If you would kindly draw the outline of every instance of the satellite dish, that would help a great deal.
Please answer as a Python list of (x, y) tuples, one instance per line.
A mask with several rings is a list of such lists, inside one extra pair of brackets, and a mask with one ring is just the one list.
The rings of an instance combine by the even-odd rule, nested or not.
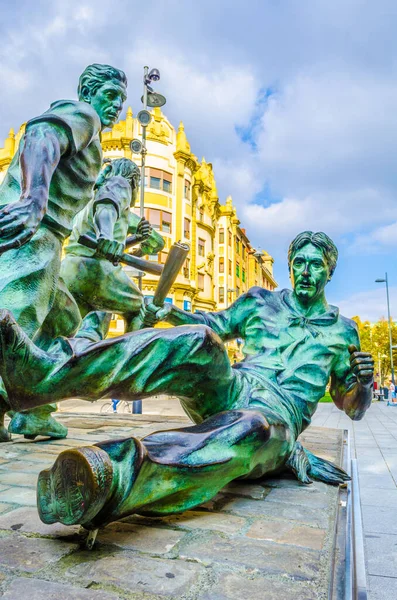
[(138, 139), (133, 139), (130, 143), (130, 148), (132, 152), (138, 154), (141, 152), (142, 148), (142, 144), (140, 140)]
[[(147, 97), (147, 106), (152, 108), (156, 107), (160, 107), (164, 105), (166, 102), (166, 97), (156, 92), (148, 92)], [(143, 101), (143, 96), (141, 99), (142, 103)]]

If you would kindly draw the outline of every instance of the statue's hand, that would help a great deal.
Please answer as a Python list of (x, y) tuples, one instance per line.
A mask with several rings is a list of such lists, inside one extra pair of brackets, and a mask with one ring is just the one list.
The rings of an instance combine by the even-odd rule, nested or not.
[(146, 219), (142, 218), (139, 222), (137, 227), (136, 234), (138, 238), (142, 241), (148, 238), (152, 231), (152, 227), (148, 221)]
[(351, 369), (356, 376), (359, 382), (363, 384), (368, 384), (372, 381), (374, 373), (374, 363), (372, 355), (370, 353), (362, 352), (358, 352), (356, 345), (350, 345), (348, 348), (350, 355), (350, 365)]
[(0, 211), (0, 254), (8, 250), (20, 247), (31, 239), (37, 230), (43, 216), (43, 209), (31, 200), (24, 199), (2, 207)]
[(149, 299), (145, 301), (145, 305), (143, 309), (143, 322), (146, 327), (152, 327), (156, 324), (161, 321), (165, 321), (170, 313), (172, 305), (168, 303), (166, 303), (160, 308), (156, 306)]
[(97, 247), (96, 254), (100, 257), (105, 258), (111, 262), (116, 266), (119, 262), (121, 257), (124, 251), (124, 244), (120, 243), (116, 241), (107, 239), (103, 237), (99, 236), (97, 240)]

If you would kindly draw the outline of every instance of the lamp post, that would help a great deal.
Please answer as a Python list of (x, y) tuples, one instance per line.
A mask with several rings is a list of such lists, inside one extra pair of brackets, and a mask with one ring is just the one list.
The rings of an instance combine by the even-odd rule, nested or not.
[[(143, 95), (141, 99), (143, 106), (142, 110), (138, 113), (137, 118), (142, 128), (142, 140), (136, 139), (131, 140), (130, 147), (132, 152), (141, 154), (141, 171), (140, 194), (140, 218), (144, 218), (145, 175), (145, 166), (147, 150), (146, 145), (146, 127), (150, 124), (152, 117), (150, 113), (147, 109), (150, 108), (163, 106), (166, 102), (166, 98), (160, 94), (154, 92), (150, 84), (160, 80), (160, 73), (158, 69), (154, 68), (149, 71), (149, 67), (145, 65), (143, 77)], [(142, 400), (137, 400), (132, 402), (132, 414), (142, 414)], [(140, 272), (138, 278), (138, 285), (140, 290), (142, 290), (142, 281), (143, 273)]]
[(389, 342), (390, 359), (391, 367), (391, 371), (393, 386), (395, 383), (394, 369), (393, 360), (393, 356), (392, 352), (393, 348), (392, 343), (392, 330), (391, 325), (390, 306), (389, 297), (388, 278), (387, 271), (385, 274), (385, 278), (380, 278), (375, 280), (376, 283), (385, 283), (387, 300), (388, 320)]

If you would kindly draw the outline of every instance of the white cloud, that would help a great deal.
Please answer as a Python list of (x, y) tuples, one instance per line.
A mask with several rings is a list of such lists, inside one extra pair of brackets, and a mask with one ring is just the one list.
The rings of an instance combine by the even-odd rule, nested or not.
[[(340, 309), (341, 314), (350, 318), (354, 316), (359, 315), (362, 321), (367, 320), (374, 323), (383, 317), (387, 319), (387, 305), (385, 288), (384, 284), (378, 284), (378, 288), (359, 292), (351, 295), (346, 298), (340, 300), (334, 301), (330, 299), (331, 303), (337, 305)], [(397, 319), (397, 287), (390, 287), (389, 290), (391, 307), (390, 305), (391, 316)]]

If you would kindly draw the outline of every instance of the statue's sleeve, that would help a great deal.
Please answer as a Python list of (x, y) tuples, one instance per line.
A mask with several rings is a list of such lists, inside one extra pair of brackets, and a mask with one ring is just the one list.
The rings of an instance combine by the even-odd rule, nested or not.
[(350, 326), (345, 336), (346, 343), (338, 355), (331, 374), (331, 391), (337, 388), (340, 394), (347, 392), (354, 387), (357, 382), (356, 376), (352, 371), (350, 365), (350, 354), (348, 349), (349, 345), (355, 345), (360, 352), (361, 345), (356, 324), (352, 321)]
[(131, 188), (127, 180), (121, 177), (112, 177), (104, 183), (97, 191), (93, 203), (93, 214), (95, 214), (97, 206), (100, 204), (110, 204), (114, 206), (117, 212), (117, 218), (119, 218), (123, 210), (129, 206), (131, 195)]
[(226, 341), (235, 339), (239, 337), (244, 338), (243, 326), (247, 319), (248, 313), (254, 308), (255, 300), (250, 291), (241, 296), (225, 310), (217, 312), (210, 312), (196, 311), (194, 316), (198, 315), (202, 324), (206, 325), (215, 331), (222, 340)]
[(101, 126), (99, 118), (96, 112), (89, 104), (83, 102), (63, 101), (52, 104), (49, 110), (45, 112), (41, 115), (30, 120), (26, 126), (26, 131), (38, 124), (43, 123), (47, 123), (52, 124), (63, 129), (67, 136), (69, 142), (69, 146), (66, 152), (68, 158), (74, 155), (88, 146), (93, 139), (98, 136)]
[[(152, 231), (148, 238), (143, 241), (140, 246), (143, 255), (156, 254), (162, 250), (165, 245), (165, 241), (161, 236), (156, 230), (152, 229)], [(129, 218), (128, 235), (134, 235), (137, 230), (137, 226), (140, 221), (140, 217), (134, 213), (130, 212)]]

